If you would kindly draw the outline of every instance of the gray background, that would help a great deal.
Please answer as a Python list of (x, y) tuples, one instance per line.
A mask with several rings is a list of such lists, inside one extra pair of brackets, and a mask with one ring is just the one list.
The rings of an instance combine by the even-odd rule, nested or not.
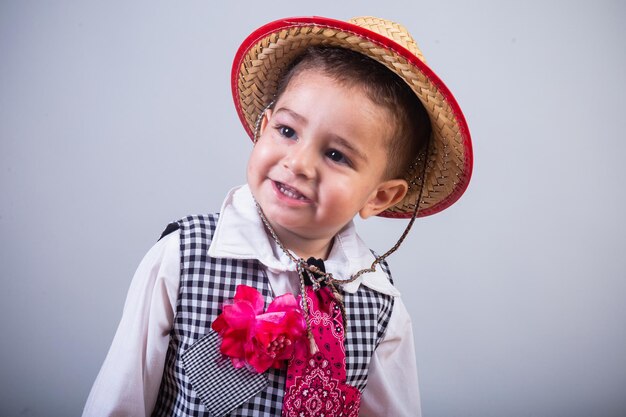
[[(467, 194), (453, 208), (419, 222), (406, 243), (391, 259), (393, 274), (413, 317), (424, 412), (426, 417), (487, 416), (626, 416), (626, 280), (624, 202), (625, 108), (626, 8), (623, 1), (405, 1), (337, 1), (297, 2), (276, 0), (269, 2), (213, 4), (207, 1), (165, 2), (1, 1), (0, 6), (0, 210), (1, 326), (0, 416), (78, 416), (116, 329), (131, 276), (140, 259), (169, 221), (188, 214), (218, 210), (227, 189), (244, 181), (245, 163), (251, 146), (234, 113), (228, 75), (237, 46), (256, 26), (284, 16), (318, 14), (344, 19), (357, 15), (376, 15), (403, 22), (415, 36), (431, 65), (454, 93), (466, 115), (475, 145), (475, 174)], [(378, 219), (358, 224), (371, 247), (381, 252), (393, 243), (405, 222)]]

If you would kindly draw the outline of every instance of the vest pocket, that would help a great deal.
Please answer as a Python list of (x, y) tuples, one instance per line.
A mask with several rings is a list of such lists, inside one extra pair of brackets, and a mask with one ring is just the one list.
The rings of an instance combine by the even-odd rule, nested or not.
[(227, 415), (266, 388), (268, 384), (268, 379), (266, 375), (253, 372), (244, 367), (238, 369), (234, 367), (229, 358), (219, 352), (220, 338), (218, 334), (211, 329), (208, 334), (202, 337), (186, 350), (182, 357), (184, 371), (188, 378), (194, 391), (212, 417), (221, 417)]

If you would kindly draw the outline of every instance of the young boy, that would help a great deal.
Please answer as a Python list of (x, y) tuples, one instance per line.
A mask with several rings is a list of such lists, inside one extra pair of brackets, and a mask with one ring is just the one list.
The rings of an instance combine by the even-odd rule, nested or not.
[(401, 242), (381, 257), (375, 257), (356, 234), (352, 220), (357, 213), (364, 218), (376, 215), (405, 218), (421, 216), (439, 212), (458, 199), (467, 186), (471, 172), (471, 143), (463, 115), (448, 90), (423, 62), (423, 57), (404, 28), (383, 19), (359, 18), (346, 22), (317, 17), (279, 20), (257, 30), (241, 45), (233, 67), (233, 91), (239, 116), (255, 144), (248, 163), (247, 185), (229, 192), (219, 215), (191, 216), (170, 225), (139, 266), (132, 283), (118, 332), (85, 407), (84, 415), (176, 415), (391, 416), (420, 416), (416, 369), (410, 320), (394, 286), (384, 260)]

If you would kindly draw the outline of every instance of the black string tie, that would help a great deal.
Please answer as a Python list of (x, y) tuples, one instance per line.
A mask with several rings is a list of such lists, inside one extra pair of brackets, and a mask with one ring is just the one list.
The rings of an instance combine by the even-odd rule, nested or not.
[(325, 275), (326, 271), (324, 263), (322, 259), (317, 259), (313, 257), (309, 257), (306, 262), (310, 269), (311, 270), (304, 270), (311, 273), (305, 273), (303, 277), (306, 285), (311, 286), (316, 290), (324, 287), (328, 284), (326, 282), (327, 276)]

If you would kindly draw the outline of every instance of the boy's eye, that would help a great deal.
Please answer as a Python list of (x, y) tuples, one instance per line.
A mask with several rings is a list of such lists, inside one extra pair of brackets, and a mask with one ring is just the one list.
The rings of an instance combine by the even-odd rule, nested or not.
[(296, 134), (295, 130), (287, 126), (279, 126), (277, 129), (280, 135), (290, 139), (294, 139), (296, 138)]
[(345, 156), (341, 152), (334, 149), (332, 149), (326, 152), (326, 156), (330, 159), (335, 162), (347, 164), (349, 164), (349, 162)]

